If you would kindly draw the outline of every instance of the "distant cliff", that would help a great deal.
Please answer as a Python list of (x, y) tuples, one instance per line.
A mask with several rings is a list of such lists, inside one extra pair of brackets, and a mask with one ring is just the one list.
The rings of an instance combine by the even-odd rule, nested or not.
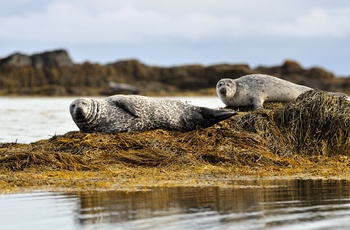
[(15, 53), (6, 58), (0, 59), (0, 66), (6, 66), (4, 65), (15, 67), (31, 66), (34, 68), (39, 69), (45, 67), (58, 67), (73, 66), (73, 63), (68, 54), (67, 51), (63, 50), (54, 50), (56, 51), (47, 52), (36, 54), (30, 56), (23, 54), (19, 53)]
[(126, 60), (104, 65), (89, 63), (77, 64), (73, 63), (66, 50), (56, 50), (28, 56), (20, 53), (15, 53), (5, 58), (0, 59), (0, 95), (52, 95), (56, 96), (73, 95), (105, 95), (115, 93), (109, 86), (111, 82), (131, 84), (139, 89), (141, 94), (150, 95), (169, 95), (190, 94), (213, 95), (215, 91), (215, 86), (218, 80), (225, 77), (236, 78), (246, 74), (257, 73), (265, 73), (291, 81), (295, 83), (302, 84), (318, 89), (344, 92), (350, 95), (350, 78), (339, 78), (319, 67), (304, 69), (295, 61), (287, 60), (280, 66), (268, 67), (262, 66), (252, 69), (246, 64), (226, 64), (206, 66), (198, 65), (191, 65), (167, 67), (148, 66), (136, 60)]

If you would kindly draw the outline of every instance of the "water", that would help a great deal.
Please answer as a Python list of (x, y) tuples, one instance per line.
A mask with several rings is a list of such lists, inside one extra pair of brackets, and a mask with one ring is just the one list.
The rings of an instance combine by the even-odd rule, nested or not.
[(29, 98), (23, 97), (19, 98), (15, 97), (0, 97), (0, 142), (12, 142), (27, 143), (43, 139), (47, 139), (55, 135), (63, 134), (69, 131), (78, 130), (70, 116), (68, 108), (73, 98)]
[[(28, 193), (0, 195), (0, 229), (9, 230), (36, 229), (211, 229), (350, 229), (350, 190), (348, 181), (326, 180), (286, 180), (266, 181), (258, 180), (256, 181), (231, 181), (236, 186), (232, 188), (206, 187), (188, 187), (154, 188), (143, 191), (99, 191), (63, 193), (40, 191)], [(68, 109), (69, 105), (74, 98), (21, 98), (1, 97), (0, 102), (0, 142), (21, 142), (26, 143), (49, 138), (54, 135), (64, 134), (69, 131), (78, 130), (71, 118)], [(176, 98), (190, 103), (214, 108), (224, 106), (217, 98)]]
[(116, 191), (103, 191), (68, 193), (59, 193), (41, 192), (26, 194), (4, 195), (0, 196), (0, 214), (1, 229), (15, 230), (30, 229), (151, 229), (289, 229), (350, 229), (350, 196), (349, 183), (345, 181), (299, 180), (290, 180), (288, 181), (263, 181), (237, 182), (237, 188), (199, 187), (156, 188), (143, 191), (128, 192)]

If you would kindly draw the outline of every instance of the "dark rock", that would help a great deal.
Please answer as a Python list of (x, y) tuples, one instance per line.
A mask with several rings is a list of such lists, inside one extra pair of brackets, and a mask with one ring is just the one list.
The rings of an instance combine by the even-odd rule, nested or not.
[(32, 63), (31, 58), (28, 56), (24, 54), (19, 53), (15, 53), (3, 59), (0, 59), (0, 66), (3, 65), (20, 66), (30, 66)]
[(303, 72), (304, 71), (300, 64), (294, 61), (290, 60), (286, 60), (281, 67), (281, 73), (282, 75), (295, 74), (299, 74)]
[(68, 54), (67, 51), (63, 50), (54, 50), (56, 51), (51, 51), (32, 55), (30, 56), (23, 54), (19, 53), (15, 53), (3, 59), (0, 59), (0, 66), (4, 66), (3, 65), (19, 67), (26, 66), (32, 66), (38, 69), (40, 68), (47, 67), (67, 67), (73, 66), (73, 63)]
[(50, 96), (62, 96), (67, 95), (67, 92), (65, 88), (61, 86), (57, 85), (45, 85), (40, 87), (24, 88), (21, 89), (17, 92), (21, 95), (33, 95)]
[(211, 75), (217, 75), (221, 78), (236, 78), (240, 77), (244, 75), (255, 73), (254, 71), (250, 69), (249, 65), (245, 64), (222, 64), (220, 65), (214, 65), (206, 67), (205, 68), (205, 72), (210, 74)]
[[(126, 82), (130, 85), (134, 86), (144, 94), (153, 95), (203, 94), (210, 95), (215, 95), (215, 85), (222, 78), (237, 78), (247, 74), (258, 73), (268, 74), (277, 77), (299, 84), (306, 85), (313, 88), (336, 92), (350, 93), (350, 78), (335, 78), (333, 74), (318, 67), (303, 69), (299, 63), (287, 59), (282, 65), (269, 67), (261, 66), (253, 70), (247, 64), (220, 64), (207, 66), (199, 65), (189, 65), (166, 67), (149, 66), (137, 60), (124, 60), (105, 65), (86, 62), (82, 64), (74, 64), (65, 50), (56, 50), (28, 56), (20, 53), (15, 53), (6, 58), (0, 59), (0, 93), (5, 95), (6, 92), (14, 94), (23, 92), (28, 94), (81, 95), (91, 95), (125, 93), (138, 93), (136, 89), (131, 89), (122, 85), (109, 87), (108, 82)], [(120, 91), (122, 87), (125, 91)], [(55, 87), (60, 86), (64, 88)]]
[(334, 74), (326, 71), (323, 69), (318, 67), (314, 67), (306, 71), (305, 75), (306, 77), (318, 79), (323, 80), (329, 80), (335, 78)]
[(283, 66), (275, 66), (271, 67), (259, 66), (254, 70), (256, 71), (263, 74), (266, 74), (278, 77), (283, 77), (287, 75), (303, 74), (304, 69), (302, 68), (300, 64), (295, 61), (290, 60), (286, 60), (282, 65)]
[(66, 67), (73, 66), (73, 63), (68, 54), (67, 51), (63, 50), (54, 50), (56, 51), (51, 51), (38, 54), (31, 55), (32, 65), (36, 68), (51, 67)]

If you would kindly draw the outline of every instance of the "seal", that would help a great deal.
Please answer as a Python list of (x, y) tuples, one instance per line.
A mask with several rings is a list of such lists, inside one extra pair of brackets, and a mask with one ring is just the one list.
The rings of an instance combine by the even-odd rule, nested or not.
[(296, 84), (273, 76), (262, 74), (249, 74), (236, 79), (225, 78), (218, 81), (216, 88), (217, 95), (226, 106), (240, 107), (241, 106), (253, 106), (254, 110), (263, 108), (263, 104), (265, 101), (272, 102), (288, 102), (293, 101), (301, 94), (307, 91), (313, 90), (312, 88), (305, 86)]
[(194, 130), (198, 127), (208, 127), (213, 125), (238, 113), (229, 109), (214, 109), (192, 105), (180, 101), (154, 98), (136, 95), (114, 95), (102, 100), (98, 100), (82, 98), (74, 100), (70, 106), (70, 113), (74, 122), (82, 132), (89, 132), (114, 133), (136, 131), (143, 131), (157, 129), (184, 131)]

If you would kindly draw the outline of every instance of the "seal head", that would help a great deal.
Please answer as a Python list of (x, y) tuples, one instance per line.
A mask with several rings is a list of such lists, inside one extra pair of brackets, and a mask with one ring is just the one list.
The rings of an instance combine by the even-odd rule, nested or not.
[(236, 84), (233, 80), (233, 79), (226, 78), (219, 80), (216, 87), (218, 96), (221, 98), (222, 97), (232, 97), (235, 95), (236, 91)]
[(95, 101), (91, 99), (81, 98), (83, 99), (77, 99), (73, 101), (70, 105), (70, 113), (72, 117), (73, 120), (76, 124), (81, 130), (85, 130), (87, 131), (93, 128), (94, 120), (98, 119), (98, 107), (96, 101)]

